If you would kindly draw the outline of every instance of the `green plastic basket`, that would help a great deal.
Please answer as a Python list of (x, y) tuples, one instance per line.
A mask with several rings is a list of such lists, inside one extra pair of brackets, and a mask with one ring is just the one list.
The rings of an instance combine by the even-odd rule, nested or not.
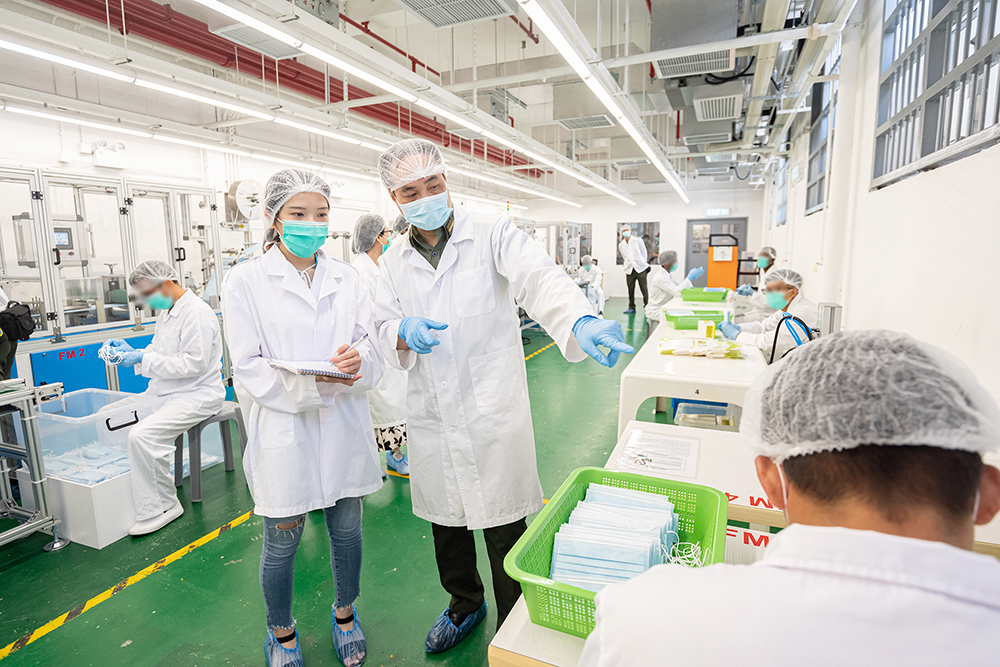
[(555, 534), (568, 520), (577, 503), (584, 499), (588, 485), (595, 483), (665, 495), (671, 499), (679, 516), (679, 541), (699, 544), (706, 555), (706, 564), (723, 562), (724, 556), (727, 516), (727, 499), (724, 493), (710, 487), (631, 473), (614, 472), (600, 467), (579, 468), (569, 476), (506, 556), (503, 566), (510, 576), (521, 583), (530, 618), (533, 623), (582, 638), (586, 638), (595, 627), (595, 592), (550, 580), (549, 576)]
[(728, 290), (722, 291), (705, 291), (704, 288), (690, 288), (682, 290), (682, 297), (684, 301), (697, 302), (722, 302), (726, 300), (728, 294)]
[(724, 312), (720, 311), (701, 311), (697, 312), (693, 315), (671, 315), (669, 310), (664, 310), (665, 321), (672, 324), (675, 330), (684, 330), (697, 329), (699, 321), (706, 320), (712, 321), (718, 324), (722, 322), (725, 316)]

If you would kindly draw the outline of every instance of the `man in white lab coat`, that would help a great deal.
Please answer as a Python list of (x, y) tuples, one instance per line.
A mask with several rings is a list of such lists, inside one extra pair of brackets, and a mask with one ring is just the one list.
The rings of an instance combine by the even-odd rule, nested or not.
[[(477, 567), (473, 530), (484, 530), (500, 623), (517, 600), (521, 588), (504, 571), (502, 560), (526, 528), (525, 517), (543, 507), (537, 470), (525, 365), (515, 301), (548, 332), (568, 361), (583, 361), (588, 354), (607, 366), (613, 366), (621, 352), (631, 353), (619, 324), (597, 318), (578, 286), (549, 258), (544, 249), (503, 215), (470, 213), (452, 208), (443, 158), (434, 143), (412, 138), (398, 143), (383, 152), (378, 165), (383, 182), (411, 226), (408, 236), (382, 254), (376, 301), (376, 320), (383, 349), (389, 364), (408, 371), (407, 423), (413, 508), (416, 515), (433, 523), (436, 558), (442, 583), (452, 600), (434, 624), (426, 640), (427, 652), (440, 652), (455, 646), (485, 617), (487, 605)], [(608, 347), (607, 357), (597, 345)]]
[(603, 276), (602, 271), (596, 264), (590, 255), (585, 255), (581, 257), (581, 266), (577, 274), (577, 280), (580, 285), (585, 285), (587, 297), (591, 304), (594, 308), (597, 315), (602, 315), (605, 301), (605, 296), (602, 285)]
[(636, 308), (634, 292), (637, 281), (643, 298), (644, 309), (648, 302), (647, 275), (650, 269), (647, 256), (647, 248), (642, 239), (634, 235), (629, 226), (625, 225), (621, 228), (622, 240), (618, 247), (624, 259), (629, 302), (628, 307), (624, 312), (628, 314), (636, 312)]
[(584, 648), (579, 667), (618, 667), (669, 664), (709, 667), (798, 667), (802, 665), (998, 665), (1000, 660), (1000, 566), (994, 557), (972, 553), (975, 526), (988, 524), (1000, 510), (1000, 470), (983, 463), (982, 454), (1000, 449), (1000, 409), (968, 368), (943, 351), (894, 331), (847, 331), (813, 343), (766, 370), (746, 395), (742, 435), (755, 454), (758, 477), (773, 505), (784, 512), (790, 526), (771, 539), (762, 560), (750, 566), (720, 564), (698, 569), (662, 564), (625, 583), (607, 587), (597, 595), (596, 626)]
[(817, 326), (818, 306), (801, 295), (803, 277), (797, 272), (783, 268), (770, 271), (766, 276), (765, 295), (768, 305), (776, 311), (761, 322), (745, 322), (741, 324), (722, 322), (719, 328), (726, 337), (741, 343), (755, 346), (762, 350), (768, 363), (780, 360), (786, 353), (809, 340), (807, 329), (811, 330)]
[(140, 264), (130, 275), (129, 284), (137, 298), (158, 313), (153, 341), (146, 348), (134, 349), (123, 339), (111, 339), (104, 344), (119, 354), (121, 367), (136, 367), (136, 372), (150, 379), (146, 395), (157, 397), (157, 410), (130, 429), (127, 439), (131, 481), (137, 522), (130, 530), (130, 535), (142, 535), (155, 532), (183, 514), (170, 471), (170, 461), (175, 449), (176, 438), (201, 421), (218, 413), (226, 398), (221, 374), (222, 340), (218, 319), (209, 305), (196, 295), (179, 284), (177, 274), (170, 265), (158, 260), (149, 260)]

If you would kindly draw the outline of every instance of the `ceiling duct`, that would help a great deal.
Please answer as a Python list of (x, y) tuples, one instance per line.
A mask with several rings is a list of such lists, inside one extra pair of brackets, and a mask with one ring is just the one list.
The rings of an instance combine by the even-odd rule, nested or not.
[(734, 81), (720, 85), (711, 85), (699, 86), (694, 89), (692, 100), (696, 118), (700, 121), (734, 120), (742, 117), (744, 95), (745, 91), (743, 82)]
[(630, 159), (623, 159), (615, 160), (612, 162), (618, 169), (629, 169), (650, 164), (649, 160), (645, 158), (632, 158)]
[(610, 117), (604, 114), (598, 114), (591, 116), (587, 116), (557, 120), (558, 123), (568, 130), (580, 130), (610, 127), (615, 124)]
[(728, 166), (716, 166), (714, 167), (710, 167), (698, 168), (696, 171), (697, 176), (716, 176), (727, 175), (731, 168)]
[(467, 23), (508, 16), (516, 13), (516, 0), (394, 0), (400, 5), (421, 18), (436, 28), (448, 27), (463, 23)]
[(715, 143), (725, 143), (733, 140), (733, 125), (731, 121), (712, 121), (710, 122), (683, 122), (680, 131), (682, 141), (687, 146), (691, 146)]
[(595, 129), (612, 127), (616, 124), (613, 119), (607, 115), (607, 111), (603, 104), (598, 100), (583, 82), (564, 85), (557, 85), (553, 87), (553, 119), (568, 130)]
[[(216, 12), (208, 12), (208, 28), (210, 32), (241, 46), (254, 50), (275, 60), (281, 60), (303, 55), (298, 49)], [(295, 8), (308, 13), (339, 29), (339, 0), (295, 0)], [(278, 20), (295, 20), (297, 16), (289, 15)]]
[[(738, 0), (699, 0), (695, 3), (688, 0), (653, 0), (651, 4), (651, 33), (650, 52), (668, 49), (691, 46), (736, 38), (739, 19)], [(724, 49), (684, 56), (654, 60), (652, 64), (658, 78), (683, 77), (715, 72), (729, 71), (735, 67), (735, 49)]]
[(706, 156), (706, 161), (710, 163), (731, 162), (737, 160), (737, 155), (732, 153), (728, 154), (713, 154)]

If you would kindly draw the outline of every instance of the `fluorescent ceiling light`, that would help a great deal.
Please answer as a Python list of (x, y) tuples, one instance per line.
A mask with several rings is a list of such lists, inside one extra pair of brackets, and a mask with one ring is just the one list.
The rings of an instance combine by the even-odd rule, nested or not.
[(161, 92), (225, 109), (264, 120), (275, 120), (275, 113), (264, 113), (236, 104), (216, 98), (209, 97), (149, 81), (136, 79), (135, 84), (141, 87)]
[(134, 136), (149, 138), (154, 135), (150, 132), (131, 129), (117, 126), (118, 125), (90, 121), (70, 116), (65, 116), (29, 109), (6, 106), (2, 109), (12, 113), (23, 115), (64, 122), (71, 124), (114, 132)]
[(505, 200), (501, 201), (464, 193), (456, 191), (452, 191), (452, 194), (459, 199), (466, 199), (479, 202), (497, 206), (509, 207), (510, 209), (523, 210), (527, 210), (528, 207), (523, 205), (515, 204)]
[(208, 144), (166, 135), (155, 134), (153, 138), (161, 141), (203, 149), (210, 151), (232, 154), (247, 157), (251, 157), (252, 153), (248, 151), (229, 147), (217, 144)]
[(0, 39), (0, 48), (12, 51), (70, 67), (128, 83), (132, 83), (136, 80), (134, 76), (129, 76), (120, 72), (106, 69), (21, 45)]
[(449, 171), (465, 176), (482, 180), (512, 189), (520, 191), (533, 196), (546, 198), (561, 203), (575, 207), (582, 208), (581, 204), (568, 200), (543, 192), (524, 187), (516, 183), (496, 178), (477, 172), (469, 171), (459, 168), (449, 168)]
[(302, 41), (265, 22), (259, 20), (235, 8), (216, 0), (194, 0), (199, 4), (241, 23), (294, 48), (299, 49), (304, 45)]
[(361, 145), (361, 140), (339, 133), (309, 125), (285, 118), (281, 117), (276, 117), (273, 122), (283, 125), (340, 141), (356, 145)]
[(315, 46), (305, 43), (299, 48), (303, 53), (310, 55), (378, 87), (409, 102), (418, 102), (418, 97), (381, 77), (375, 75), (347, 62), (341, 58)]

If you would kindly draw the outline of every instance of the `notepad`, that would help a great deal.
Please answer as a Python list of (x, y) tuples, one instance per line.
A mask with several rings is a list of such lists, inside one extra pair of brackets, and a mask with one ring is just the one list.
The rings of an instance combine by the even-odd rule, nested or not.
[(270, 360), (269, 365), (274, 368), (286, 371), (298, 375), (305, 375), (329, 377), (347, 379), (352, 379), (354, 375), (344, 373), (339, 370), (332, 364), (326, 361), (288, 361)]

